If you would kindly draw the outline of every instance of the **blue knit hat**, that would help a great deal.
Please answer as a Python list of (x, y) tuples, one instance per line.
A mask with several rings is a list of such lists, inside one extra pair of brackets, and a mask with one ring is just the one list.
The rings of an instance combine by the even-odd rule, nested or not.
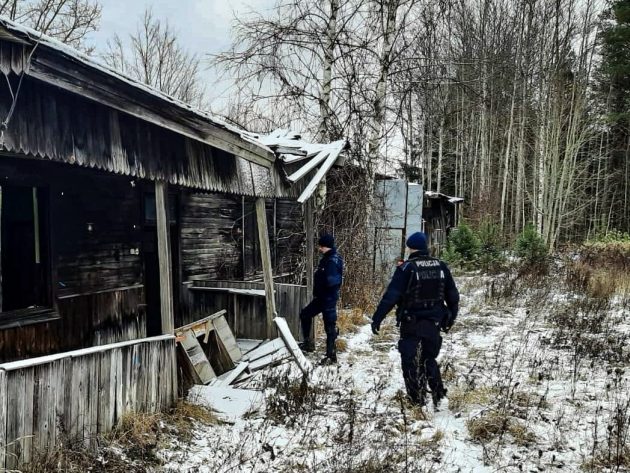
[(319, 238), (318, 243), (318, 245), (323, 247), (330, 248), (334, 248), (335, 244), (335, 241), (333, 236), (329, 234), (324, 234)]
[(406, 246), (410, 248), (415, 250), (426, 251), (428, 250), (427, 245), (427, 239), (425, 234), (421, 232), (414, 233), (407, 239)]

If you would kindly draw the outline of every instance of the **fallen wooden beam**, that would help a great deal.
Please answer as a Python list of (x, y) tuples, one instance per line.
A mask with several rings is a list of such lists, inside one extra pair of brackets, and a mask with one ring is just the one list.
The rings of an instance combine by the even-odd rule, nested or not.
[(305, 357), (292, 334), (284, 317), (275, 317), (274, 321), (282, 338), (288, 349), (295, 359), (298, 366), (307, 377), (309, 375), (312, 368), (309, 361)]

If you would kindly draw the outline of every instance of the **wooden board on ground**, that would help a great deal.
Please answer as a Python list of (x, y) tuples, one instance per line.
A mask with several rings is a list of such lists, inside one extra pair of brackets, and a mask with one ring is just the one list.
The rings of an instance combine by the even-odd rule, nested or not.
[(292, 358), (292, 353), (286, 348), (288, 347), (284, 347), (279, 350), (273, 353), (257, 359), (249, 363), (249, 370), (253, 372), (279, 363), (284, 360)]
[(275, 317), (274, 321), (277, 327), (281, 337), (285, 343), (288, 349), (294, 357), (299, 367), (306, 376), (308, 376), (312, 368), (309, 362), (304, 356), (290, 330), (284, 317)]
[(249, 363), (247, 362), (241, 362), (233, 369), (225, 373), (212, 382), (211, 386), (218, 387), (227, 387), (231, 384), (243, 373), (248, 369)]
[(250, 362), (273, 353), (285, 347), (285, 342), (280, 338), (274, 339), (263, 344), (259, 347), (246, 354), (242, 359), (244, 361), (248, 361)]
[(260, 346), (268, 340), (243, 339), (237, 339), (237, 343), (244, 357), (247, 354)]

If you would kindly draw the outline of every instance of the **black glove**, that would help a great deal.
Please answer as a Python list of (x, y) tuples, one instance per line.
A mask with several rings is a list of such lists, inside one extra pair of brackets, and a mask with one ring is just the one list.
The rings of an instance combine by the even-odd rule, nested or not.
[(453, 325), (454, 324), (455, 318), (452, 313), (449, 311), (448, 312), (444, 317), (442, 320), (440, 329), (446, 333), (448, 333), (449, 332)]
[(373, 321), (371, 324), (371, 328), (372, 332), (374, 335), (378, 335), (379, 333), (380, 327), (380, 323), (377, 323)]

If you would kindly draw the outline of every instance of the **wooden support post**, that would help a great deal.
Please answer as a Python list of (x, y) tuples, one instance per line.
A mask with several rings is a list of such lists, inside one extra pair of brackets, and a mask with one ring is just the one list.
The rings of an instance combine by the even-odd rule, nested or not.
[[(306, 246), (306, 276), (307, 294), (309, 298), (313, 294), (314, 260), (315, 249), (314, 244), (315, 233), (314, 228), (314, 207), (313, 200), (309, 199), (304, 204), (303, 210), (304, 212)], [(312, 324), (310, 337), (314, 340), (315, 330), (315, 323)]]
[(276, 315), (276, 309), (272, 266), (266, 213), (264, 198), (258, 198), (256, 201), (256, 211), (258, 231), (263, 271), (263, 276), (265, 288), (266, 302), (266, 316), (267, 338), (275, 338), (274, 333), (274, 324), (273, 319)]
[(166, 335), (174, 333), (174, 321), (171, 260), (169, 226), (168, 184), (163, 181), (155, 181), (155, 194), (157, 225), (157, 233), (160, 289), (161, 317), (162, 334)]
[[(2, 242), (0, 237), (0, 312), (2, 312), (3, 301), (2, 284), (2, 269), (1, 260), (2, 250), (1, 246)], [(0, 235), (1, 233), (2, 210), (2, 188), (0, 185)], [(0, 468), (4, 468), (4, 464), (0, 464)]]

